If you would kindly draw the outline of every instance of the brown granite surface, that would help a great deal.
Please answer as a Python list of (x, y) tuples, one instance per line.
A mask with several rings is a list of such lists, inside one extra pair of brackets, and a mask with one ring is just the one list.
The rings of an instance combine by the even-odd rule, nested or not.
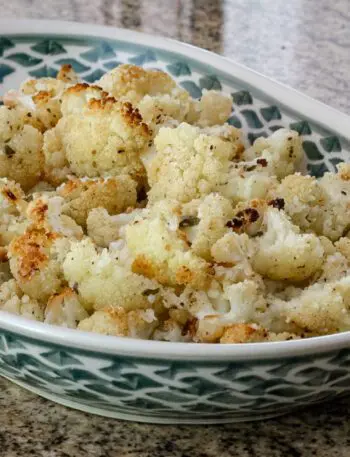
[[(21, 17), (63, 19), (120, 26), (179, 39), (221, 53), (344, 111), (350, 113), (349, 75), (350, 71), (350, 0), (119, 0), (0, 0), (0, 17)], [(80, 413), (49, 402), (23, 390), (0, 377), (0, 457), (7, 457), (204, 457), (299, 457), (303, 456), (332, 457), (350, 457), (350, 399), (316, 407), (278, 419), (263, 422), (213, 426), (164, 426), (129, 423)]]

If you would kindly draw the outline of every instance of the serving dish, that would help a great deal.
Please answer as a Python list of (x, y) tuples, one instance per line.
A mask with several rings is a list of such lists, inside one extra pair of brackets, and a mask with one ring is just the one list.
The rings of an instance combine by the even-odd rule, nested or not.
[[(347, 394), (350, 389), (350, 332), (304, 340), (238, 345), (213, 345), (143, 341), (92, 334), (52, 326), (0, 312), (0, 374), (22, 386), (56, 402), (89, 412), (122, 419), (159, 423), (218, 423), (261, 419), (286, 413), (294, 409)], [(104, 72), (120, 63), (129, 62), (167, 71), (194, 97), (200, 97), (203, 89), (216, 89), (232, 94), (233, 112), (228, 122), (245, 130), (248, 143), (257, 137), (268, 135), (281, 126), (290, 127), (302, 134), (307, 166), (311, 174), (319, 176), (339, 163), (350, 159), (349, 118), (341, 113), (224, 58), (199, 49), (170, 40), (113, 28), (52, 21), (0, 20), (0, 94), (29, 77), (54, 76), (61, 65), (68, 62), (88, 83), (98, 79)]]

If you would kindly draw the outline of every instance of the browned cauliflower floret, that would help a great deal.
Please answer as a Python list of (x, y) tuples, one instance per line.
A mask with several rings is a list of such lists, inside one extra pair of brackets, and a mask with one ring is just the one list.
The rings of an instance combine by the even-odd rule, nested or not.
[(257, 158), (260, 160), (266, 160), (266, 164), (268, 169), (272, 175), (276, 175), (278, 178), (282, 178), (296, 171), (300, 165), (303, 153), (301, 138), (297, 132), (282, 128), (273, 133), (269, 138), (259, 137), (251, 148), (246, 150), (243, 157), (248, 161)]
[(321, 242), (314, 234), (301, 234), (299, 228), (291, 223), (286, 214), (282, 211), (270, 207), (265, 214), (266, 231), (263, 236), (257, 238), (257, 251), (253, 258), (253, 266), (256, 271), (262, 275), (275, 280), (282, 280), (301, 281), (308, 278), (321, 268), (323, 261), (324, 250)]
[(90, 239), (86, 239), (80, 242), (72, 243), (71, 250), (67, 255), (64, 262), (64, 274), (66, 279), (72, 287), (77, 286), (81, 303), (88, 309), (92, 309), (99, 310), (107, 306), (118, 307), (120, 306), (128, 310), (140, 308), (146, 308), (150, 306), (149, 294), (153, 291), (156, 295), (159, 291), (159, 283), (132, 272), (129, 265), (124, 265), (121, 259), (121, 254), (116, 251), (112, 253), (105, 249), (100, 253), (97, 252), (95, 247)]
[(26, 211), (27, 217), (34, 227), (42, 229), (48, 232), (52, 232), (69, 238), (74, 238), (78, 239), (82, 238), (83, 234), (82, 228), (70, 217), (67, 215), (63, 214), (63, 210), (64, 198), (56, 196), (50, 197), (42, 195), (32, 201), (28, 206)]
[(69, 242), (56, 233), (48, 232), (41, 228), (29, 227), (24, 234), (13, 239), (9, 247), (10, 268), (13, 275), (22, 291), (31, 297), (40, 301), (45, 302), (53, 294), (59, 290), (64, 280), (62, 272), (62, 263), (64, 254), (69, 248)]
[(0, 310), (9, 312), (15, 314), (21, 315), (23, 317), (34, 320), (42, 321), (44, 316), (44, 307), (36, 300), (28, 296), (23, 294), (22, 290), (19, 288), (14, 279), (10, 279), (10, 280), (1, 284), (0, 289)]
[(155, 139), (157, 154), (151, 163), (149, 170), (149, 182), (151, 186), (149, 197), (151, 202), (166, 198), (184, 202), (201, 197), (216, 190), (219, 186), (225, 182), (232, 161), (240, 152), (240, 135), (234, 127), (227, 126), (225, 131), (231, 136), (231, 142), (208, 130), (203, 130), (186, 124), (182, 124), (175, 129), (167, 128), (161, 128)]
[(76, 328), (79, 322), (88, 317), (88, 313), (87, 312), (80, 302), (79, 297), (76, 292), (67, 287), (59, 293), (52, 295), (48, 301), (45, 310), (45, 318), (43, 322), (70, 328)]
[(55, 126), (61, 117), (61, 107), (62, 95), (64, 91), (69, 85), (77, 82), (77, 77), (71, 65), (63, 65), (56, 78), (45, 78), (26, 80), (20, 87), (19, 91), (9, 91), (4, 97), (5, 105), (16, 108), (17, 111), (22, 113), (25, 123), (29, 124), (43, 132)]
[(63, 212), (74, 219), (80, 225), (85, 227), (88, 215), (91, 210), (95, 208), (105, 208), (110, 215), (120, 214), (127, 209), (136, 205), (137, 200), (136, 183), (128, 175), (124, 176), (96, 179), (78, 179), (72, 178), (58, 189), (58, 194), (66, 200), (63, 208)]
[(135, 65), (127, 64), (123, 64), (107, 73), (98, 81), (98, 85), (102, 87), (107, 92), (118, 99), (122, 98), (136, 104), (146, 95), (152, 96), (162, 94), (166, 94), (172, 91), (172, 89), (176, 87), (175, 81), (166, 73), (159, 70), (145, 69)]
[(210, 273), (210, 266), (207, 262), (196, 255), (190, 248), (183, 234), (178, 230), (180, 221), (179, 216), (181, 209), (178, 205), (169, 203), (163, 200), (150, 209), (145, 210), (142, 216), (125, 228), (127, 245), (133, 257), (132, 270), (149, 278), (154, 278), (162, 284), (175, 286), (190, 284), (194, 287), (200, 288), (206, 286)]
[(212, 260), (211, 252), (211, 248), (217, 240), (223, 236), (229, 229), (226, 224), (232, 217), (233, 211), (231, 202), (218, 194), (212, 193), (200, 200), (194, 200), (184, 205), (182, 209), (182, 214), (179, 229), (186, 234), (187, 239), (190, 243), (192, 252), (208, 261)]
[(149, 339), (154, 330), (158, 324), (157, 318), (156, 318), (152, 309), (139, 309), (127, 311), (122, 307), (107, 307), (93, 313), (92, 315), (79, 323), (78, 328), (84, 331), (90, 331), (113, 336), (126, 336), (134, 338)]
[(229, 229), (236, 233), (246, 233), (250, 236), (255, 236), (261, 234), (262, 227), (264, 219), (264, 215), (268, 205), (268, 202), (262, 199), (255, 199), (248, 201), (240, 202), (236, 205), (234, 209), (233, 216), (226, 224)]
[(29, 224), (23, 213), (24, 213), (27, 204), (24, 199), (25, 195), (19, 185), (12, 181), (10, 181), (5, 178), (0, 178), (0, 246), (7, 246), (14, 237), (23, 233), (26, 228)]
[(44, 157), (42, 153), (42, 134), (35, 128), (30, 125), (25, 125), (22, 117), (19, 116), (16, 110), (1, 105), (0, 110), (0, 177), (6, 177), (19, 183), (25, 191), (31, 188), (41, 179), (44, 165)]
[(57, 176), (56, 167), (67, 167), (78, 176), (94, 177), (98, 176), (128, 174), (142, 185), (145, 180), (145, 170), (139, 156), (147, 146), (151, 136), (149, 128), (143, 121), (139, 111), (128, 102), (117, 101), (113, 98), (105, 96), (102, 92), (95, 88), (80, 84), (69, 89), (64, 93), (62, 108), (63, 116), (53, 131), (45, 133), (44, 149), (47, 165), (47, 174)]

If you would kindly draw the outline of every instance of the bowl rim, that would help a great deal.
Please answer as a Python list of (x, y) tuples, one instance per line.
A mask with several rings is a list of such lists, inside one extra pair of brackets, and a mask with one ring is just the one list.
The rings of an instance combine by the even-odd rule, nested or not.
[[(0, 329), (22, 335), (27, 338), (98, 353), (154, 359), (213, 361), (254, 360), (280, 358), (324, 353), (350, 347), (350, 331), (300, 340), (276, 342), (233, 344), (205, 344), (183, 343), (142, 340), (124, 337), (108, 336), (79, 331), (34, 321), (2, 311), (0, 311)], [(230, 59), (200, 48), (171, 39), (134, 31), (108, 26), (67, 21), (20, 19), (0, 19), (0, 36), (41, 35), (63, 35), (80, 36), (111, 39), (146, 46), (191, 58), (205, 65), (210, 65), (223, 73), (233, 76), (267, 96), (276, 99), (279, 105), (297, 111), (300, 115), (345, 138), (350, 141), (350, 132), (348, 128), (350, 121), (349, 116), (288, 86), (275, 81)]]

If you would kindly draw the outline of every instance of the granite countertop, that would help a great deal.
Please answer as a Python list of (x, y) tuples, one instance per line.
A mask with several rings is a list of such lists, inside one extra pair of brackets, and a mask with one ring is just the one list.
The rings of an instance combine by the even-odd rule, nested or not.
[[(350, 95), (348, 91), (350, 66), (348, 50), (350, 46), (349, 20), (350, 16), (348, 0), (251, 0), (92, 0), (0, 0), (0, 18), (21, 17), (63, 19), (120, 26), (179, 39), (221, 53), (271, 77), (298, 89), (345, 112), (350, 113)], [(281, 418), (262, 422), (214, 426), (166, 426), (129, 423), (73, 411), (40, 398), (0, 378), (0, 456), (5, 457), (81, 457), (233, 457), (264, 456), (273, 457), (326, 456), (345, 457), (350, 455), (350, 399), (315, 407)]]

